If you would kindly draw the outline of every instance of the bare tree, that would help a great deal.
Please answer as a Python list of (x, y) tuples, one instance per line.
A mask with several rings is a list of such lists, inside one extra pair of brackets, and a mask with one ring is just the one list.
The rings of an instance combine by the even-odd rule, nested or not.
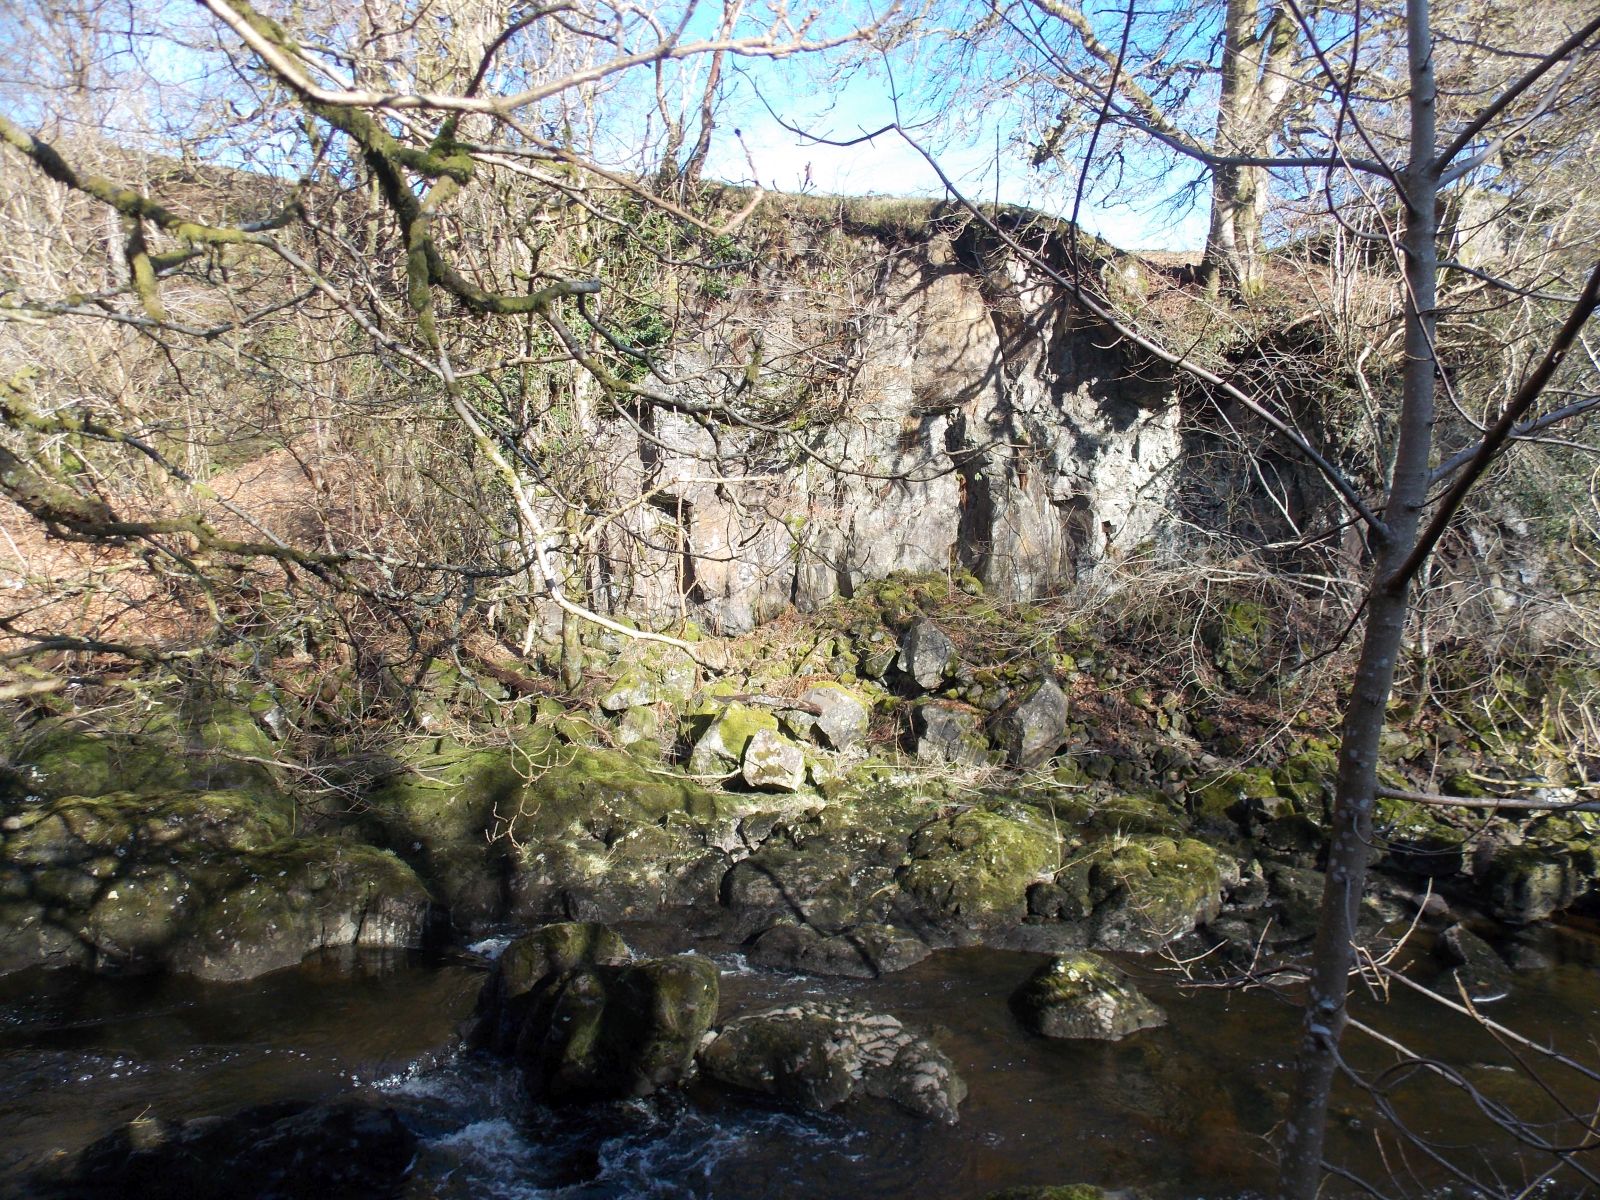
[[(697, 7), (558, 3), (512, 11), (493, 2), (434, 0), (277, 16), (241, 1), (211, 0), (192, 13), (109, 0), (62, 36), (96, 72), (118, 62), (122, 40), (167, 51), (135, 61), (127, 94), (147, 100), (155, 87), (184, 122), (139, 121), (121, 153), (83, 139), (47, 137), (58, 95), (37, 78), (13, 81), (18, 107), (0, 119), (15, 241), (7, 304), (0, 481), (10, 499), (51, 532), (86, 546), (141, 547), (207, 597), (272, 565), (274, 587), (356, 595), (398, 614), (436, 588), (498, 619), (520, 612), (524, 654), (546, 603), (574, 621), (699, 652), (682, 639), (617, 620), (614, 570), (631, 552), (674, 560), (648, 519), (658, 486), (640, 478), (619, 495), (608, 438), (650, 439), (658, 415), (785, 436), (786, 375), (735, 329), (720, 328), (686, 299), (701, 268), (733, 256), (734, 236), (762, 199), (696, 188), (726, 60), (818, 53), (868, 37), (885, 23), (731, 6), (700, 37)], [(459, 511), (455, 528), (417, 491), (408, 523), (363, 535), (359, 489), (310, 544), (211, 494), (206, 447), (249, 439), (238, 396), (224, 396), (230, 371), (263, 401), (253, 420), (335, 434), (353, 464), (393, 453), (373, 431), (392, 418), (426, 421), (437, 432), (434, 458), (373, 479), (394, 500), (417, 469), (443, 488)], [(113, 644), (139, 654), (139, 639), (90, 632), (62, 641), (48, 605), (6, 617), (20, 654)], [(176, 408), (95, 384), (89, 405), (73, 390), (100, 367), (142, 363), (134, 391), (182, 399)], [(126, 99), (85, 94), (84, 130), (134, 112)], [(153, 485), (142, 492), (97, 471), (143, 460)], [(286, 427), (279, 438), (316, 490), (329, 484)], [(715, 452), (702, 465), (707, 482), (741, 487)], [(98, 222), (113, 232), (101, 246), (83, 247), (77, 232)], [(22, 8), (10, 27), (20, 39), (41, 14)], [(119, 347), (62, 352), (79, 335)], [(652, 143), (651, 114), (667, 120), (664, 143)]]

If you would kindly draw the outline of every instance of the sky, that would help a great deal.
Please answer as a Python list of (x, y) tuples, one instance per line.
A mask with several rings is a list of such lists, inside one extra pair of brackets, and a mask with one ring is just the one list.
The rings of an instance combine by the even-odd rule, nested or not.
[[(892, 131), (855, 145), (833, 145), (828, 142), (850, 142), (896, 121), (896, 111), (885, 79), (859, 74), (838, 90), (812, 91), (788, 63), (744, 68), (733, 82), (708, 167), (708, 174), (734, 184), (757, 183), (771, 190), (819, 194), (942, 197), (947, 193), (937, 174), (911, 142)], [(986, 121), (979, 139), (964, 137), (939, 115), (902, 110), (903, 121), (926, 129), (926, 144), (936, 145), (939, 165), (969, 200), (1024, 205), (1059, 216), (1070, 216), (1075, 179), (1025, 165), (1026, 151), (994, 133), (1000, 122)], [(1082, 227), (1124, 249), (1192, 250), (1203, 245), (1207, 228), (1204, 211), (1172, 213), (1164, 203), (1181, 180), (1170, 179), (1160, 192), (1130, 188), (1114, 195), (1090, 193), (1078, 215)], [(805, 137), (796, 128), (818, 135)]]

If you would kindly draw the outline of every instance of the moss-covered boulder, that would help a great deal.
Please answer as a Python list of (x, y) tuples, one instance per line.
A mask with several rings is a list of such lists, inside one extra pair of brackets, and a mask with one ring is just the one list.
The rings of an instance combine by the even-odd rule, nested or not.
[(728, 848), (738, 844), (738, 820), (757, 801), (713, 793), (689, 780), (624, 753), (574, 745), (561, 747), (551, 760), (536, 767), (503, 834), (510, 851), (509, 899), (513, 917), (531, 922), (567, 918), (604, 922), (651, 919), (669, 914), (715, 920), (721, 881), (730, 863)]
[(475, 748), (445, 739), (431, 739), (402, 746), (378, 783), (366, 792), (358, 809), (357, 826), (367, 838), (394, 851), (427, 882), (458, 927), (471, 931), (505, 917), (507, 905), (507, 883), (511, 868), (511, 845), (507, 836), (528, 782), (557, 751), (543, 742)]
[(118, 792), (166, 793), (176, 790), (246, 790), (261, 796), (278, 792), (272, 740), (244, 706), (220, 701), (161, 706), (135, 720), (107, 727), (75, 718), (52, 718), (29, 729), (13, 752), (12, 776), (24, 793), (45, 797), (94, 796)]
[(598, 704), (606, 712), (618, 712), (632, 708), (661, 704), (678, 705), (687, 701), (694, 690), (697, 671), (696, 664), (682, 650), (657, 643), (637, 643), (630, 652), (615, 679), (601, 693)]
[(1470, 842), (1469, 834), (1423, 805), (1386, 798), (1378, 799), (1374, 816), (1374, 829), (1384, 850), (1382, 862), (1388, 869), (1409, 875), (1432, 879), (1448, 878), (1461, 874), (1465, 864), (1465, 854)]
[(87, 964), (106, 971), (172, 969), (217, 979), (246, 978), (293, 963), (322, 947), (348, 945), (421, 946), (429, 929), (431, 906), (427, 892), (405, 864), (376, 848), (336, 839), (290, 837), (293, 815), (287, 800), (264, 801), (250, 792), (226, 791), (144, 795), (131, 791), (26, 804), (0, 820), (0, 896), (10, 916), (0, 937), (0, 970), (43, 964)]
[(782, 836), (770, 839), (761, 848), (730, 867), (720, 893), (738, 933), (747, 934), (780, 919), (793, 919), (827, 936), (887, 912), (887, 893), (893, 893), (894, 867), (860, 859), (855, 839), (845, 836), (812, 838), (800, 846)]
[(409, 867), (390, 854), (371, 846), (330, 838), (288, 839), (229, 863), (216, 863), (194, 874), (198, 886), (212, 897), (165, 955), (174, 970), (213, 980), (242, 980), (296, 964), (313, 952), (330, 947), (419, 948), (432, 936), (434, 911), (429, 893)]
[(748, 744), (758, 731), (778, 732), (779, 722), (771, 712), (735, 702), (729, 702), (721, 707), (696, 740), (688, 762), (688, 771), (695, 776), (731, 776), (739, 772)]
[(709, 959), (693, 956), (649, 959), (623, 965), (589, 965), (568, 972), (550, 986), (547, 1002), (538, 1004), (519, 1037), (515, 1053), (531, 1095), (554, 1102), (612, 1099), (641, 1096), (683, 1081), (692, 1069), (696, 1049), (715, 1019), (719, 997), (719, 973)]
[(892, 1016), (836, 1003), (812, 1002), (771, 1009), (736, 1018), (700, 1049), (699, 1060), (704, 1075), (728, 1086), (765, 1095), (807, 1109), (828, 1111), (860, 1094), (888, 1099), (909, 1111), (954, 1125), (967, 1088), (949, 1060), (937, 1047)]
[(538, 998), (560, 977), (582, 967), (594, 965), (620, 965), (630, 961), (631, 953), (623, 939), (605, 926), (593, 923), (564, 922), (546, 926), (522, 935), (505, 947), (478, 996), (476, 1024), (469, 1039), (473, 1044), (504, 1056), (512, 1053)]
[(985, 808), (974, 808), (928, 822), (916, 831), (909, 845), (909, 860), (899, 873), (899, 887), (915, 912), (935, 925), (980, 931), (1016, 921), (1025, 914), (1027, 888), (1058, 865), (1060, 844), (1057, 833), (1038, 811), (1018, 805), (997, 805)]
[(1138, 991), (1119, 968), (1100, 956), (1087, 951), (1051, 957), (1011, 995), (1009, 1005), (1020, 1022), (1032, 1032), (1046, 1037), (1064, 1039), (1119, 1040), (1138, 1031), (1165, 1025), (1167, 1015)]
[(895, 874), (905, 859), (911, 832), (926, 819), (921, 805), (905, 797), (870, 799), (848, 789), (842, 798), (818, 808), (785, 816), (754, 814), (741, 827), (741, 837), (757, 847), (730, 868), (720, 893), (735, 936), (745, 938), (782, 920), (791, 920), (813, 927), (827, 936), (861, 923), (888, 921), (900, 898)]
[(896, 663), (918, 688), (929, 690), (937, 688), (956, 660), (955, 646), (947, 635), (929, 618), (919, 617), (912, 623), (901, 641)]
[(748, 958), (756, 964), (818, 975), (873, 978), (903, 969), (923, 960), (933, 951), (926, 939), (889, 926), (870, 922), (826, 934), (809, 925), (786, 920), (761, 933), (751, 948)]
[(1491, 916), (1512, 924), (1527, 924), (1544, 919), (1572, 905), (1592, 884), (1592, 877), (1583, 868), (1587, 865), (1581, 856), (1574, 856), (1570, 847), (1557, 843), (1531, 841), (1515, 845), (1502, 845), (1495, 848), (1479, 881)]
[(1152, 952), (1219, 915), (1223, 892), (1223, 870), (1216, 850), (1194, 839), (1151, 836), (1106, 838), (1080, 849), (1053, 878), (1029, 889), (1028, 908), (1032, 917), (1074, 923), (1081, 928), (1084, 943), (1119, 951)]
[(1224, 822), (1245, 826), (1262, 817), (1270, 819), (1287, 811), (1293, 811), (1293, 805), (1280, 795), (1276, 778), (1271, 770), (1264, 768), (1243, 768), (1200, 779), (1186, 794), (1194, 818), (1215, 824)]

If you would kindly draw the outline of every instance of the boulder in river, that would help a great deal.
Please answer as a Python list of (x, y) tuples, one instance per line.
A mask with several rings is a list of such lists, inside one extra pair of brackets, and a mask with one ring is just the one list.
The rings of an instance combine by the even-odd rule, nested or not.
[(883, 924), (865, 923), (827, 935), (808, 925), (782, 921), (761, 934), (750, 951), (750, 960), (759, 965), (820, 975), (871, 978), (901, 970), (925, 959), (933, 950), (924, 939)]
[(1455, 924), (1444, 931), (1439, 942), (1440, 953), (1453, 969), (1440, 982), (1440, 991), (1454, 999), (1460, 986), (1475, 1003), (1484, 1003), (1505, 998), (1512, 988), (1512, 971), (1489, 943), (1460, 924)]
[(937, 1047), (890, 1015), (861, 1010), (842, 1003), (816, 1002), (778, 1007), (734, 1019), (703, 1045), (698, 1056), (704, 1075), (729, 1086), (765, 1094), (804, 1108), (825, 1111), (861, 1094), (888, 1099), (909, 1111), (953, 1125), (958, 1119), (958, 1109), (966, 1095), (966, 1086), (947, 1057)]
[(1142, 995), (1113, 963), (1088, 951), (1053, 957), (1039, 968), (1010, 998), (1011, 1009), (1029, 1031), (1051, 1038), (1070, 1039), (1118, 1040), (1138, 1031), (1166, 1024), (1166, 1013)]
[(675, 956), (614, 965), (595, 963), (570, 970), (551, 983), (533, 1006), (518, 1035), (514, 1052), (529, 1092), (537, 1098), (556, 1102), (614, 1099), (642, 1096), (685, 1080), (692, 1069), (696, 1048), (716, 1017), (720, 983), (715, 965), (698, 956)]
[(115, 1196), (154, 1200), (280, 1200), (287, 1198), (363, 1200), (398, 1194), (418, 1141), (393, 1110), (348, 1101), (320, 1104), (290, 1101), (249, 1108), (230, 1115), (173, 1122), (142, 1116), (84, 1148), (63, 1178), (37, 1181), (42, 1194), (69, 1197)]
[(565, 922), (549, 925), (520, 936), (504, 948), (479, 995), (476, 1026), (469, 1041), (500, 1055), (512, 1053), (525, 1023), (540, 996), (563, 974), (591, 964), (620, 965), (629, 961), (632, 954), (623, 939), (605, 926), (592, 923)]

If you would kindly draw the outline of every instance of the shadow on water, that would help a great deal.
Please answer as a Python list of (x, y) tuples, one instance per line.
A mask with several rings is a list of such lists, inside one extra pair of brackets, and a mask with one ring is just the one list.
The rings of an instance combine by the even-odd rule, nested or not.
[[(144, 1112), (181, 1119), (279, 1099), (359, 1094), (397, 1107), (422, 1139), (409, 1197), (595, 1200), (627, 1196), (817, 1200), (975, 1197), (1009, 1186), (1084, 1181), (1189, 1198), (1258, 1196), (1272, 1181), (1269, 1135), (1288, 1084), (1297, 1013), (1268, 994), (1189, 990), (1150, 960), (1126, 962), (1142, 988), (1169, 1012), (1170, 1024), (1117, 1043), (1058, 1043), (1026, 1035), (1009, 1014), (1007, 997), (1040, 961), (1036, 955), (979, 949), (941, 952), (904, 972), (873, 981), (796, 977), (748, 967), (737, 951), (711, 950), (723, 971), (723, 1016), (805, 996), (851, 1001), (933, 1030), (970, 1085), (960, 1124), (951, 1130), (873, 1100), (823, 1115), (791, 1112), (697, 1083), (682, 1095), (557, 1111), (525, 1103), (509, 1071), (485, 1060), (435, 1055), (470, 1011), (483, 973), (474, 965), (365, 954), (335, 956), (243, 985), (206, 985), (170, 978), (109, 981), (40, 972), (0, 979), (0, 1171), (15, 1181), (26, 1164), (78, 1146)], [(1396, 1039), (1459, 1064), (1497, 1098), (1527, 1101), (1529, 1084), (1501, 1067), (1493, 1044), (1467, 1021), (1446, 1021), (1428, 1001), (1397, 993), (1381, 1011), (1363, 1001), (1363, 1013)], [(1600, 1011), (1600, 974), (1582, 953), (1528, 976), (1492, 1015), (1533, 1034), (1582, 1047)], [(1457, 1136), (1457, 1153), (1483, 1156), (1462, 1101), (1425, 1080), (1406, 1080), (1394, 1097), (1410, 1120)], [(1368, 1174), (1382, 1170), (1366, 1105), (1354, 1095), (1342, 1098), (1333, 1150)], [(634, 930), (629, 940), (653, 953), (679, 948), (671, 932)], [(1392, 1063), (1378, 1047), (1352, 1042), (1352, 1060), (1372, 1070)], [(1512, 1155), (1491, 1164), (1510, 1178), (1528, 1173)], [(1445, 1194), (1421, 1176), (1411, 1194)]]

